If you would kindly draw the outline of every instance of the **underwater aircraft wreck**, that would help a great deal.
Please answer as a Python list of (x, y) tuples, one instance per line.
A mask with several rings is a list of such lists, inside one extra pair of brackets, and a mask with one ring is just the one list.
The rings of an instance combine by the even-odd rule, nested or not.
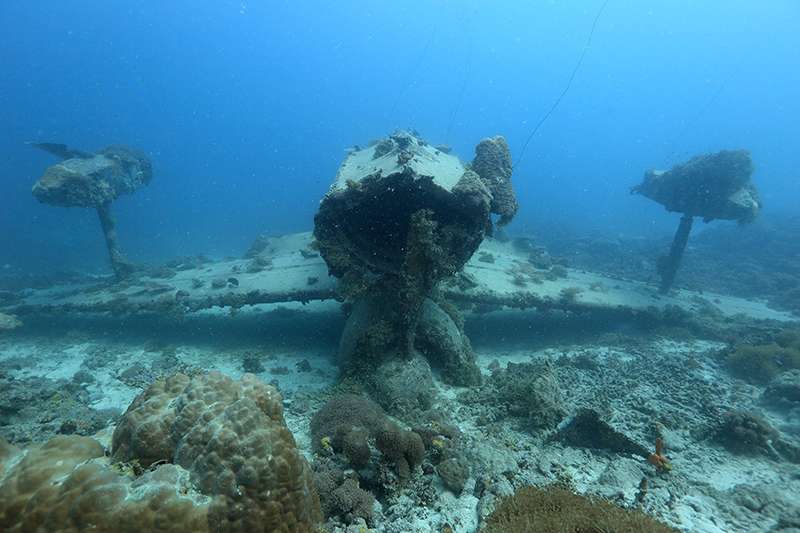
[(742, 224), (752, 222), (758, 215), (761, 205), (757, 190), (751, 180), (753, 166), (750, 154), (747, 150), (734, 150), (696, 156), (688, 161), (677, 165), (667, 171), (647, 170), (642, 182), (630, 190), (634, 194), (640, 194), (664, 206), (668, 211), (683, 213), (669, 253), (658, 261), (658, 271), (661, 278), (660, 291), (667, 294), (673, 283), (689, 238), (694, 219), (701, 216), (706, 223), (716, 219), (737, 221)]
[[(415, 524), (431, 502), (453, 502), (449, 509), (431, 517), (427, 531), (452, 531), (450, 517), (468, 517), (474, 525), (485, 519), (489, 531), (507, 531), (503, 510), (487, 512), (495, 494), (480, 478), (507, 480), (508, 467), (531, 472), (519, 458), (542, 456), (553, 466), (564, 457), (586, 457), (581, 464), (623, 464), (627, 476), (609, 481), (614, 495), (624, 483), (636, 503), (674, 501), (672, 492), (648, 492), (648, 479), (663, 481), (674, 463), (654, 416), (667, 402), (684, 412), (682, 400), (709, 381), (706, 367), (696, 362), (698, 343), (663, 351), (613, 339), (601, 357), (627, 357), (625, 363), (602, 366), (604, 378), (597, 381), (599, 363), (588, 364), (583, 343), (554, 361), (534, 361), (528, 350), (500, 366), (507, 347), (476, 357), (465, 329), (492, 313), (491, 324), (509, 319), (512, 328), (554, 318), (572, 328), (601, 323), (604, 330), (637, 322), (725, 333), (760, 320), (790, 322), (797, 317), (742, 298), (682, 290), (659, 296), (650, 285), (571, 268), (524, 239), (510, 241), (491, 237), (494, 227), (509, 222), (517, 211), (509, 147), (501, 136), (481, 140), (468, 164), (409, 132), (397, 132), (346, 155), (314, 218), (314, 232), (257, 238), (244, 257), (216, 260), (194, 257), (174, 260), (157, 268), (140, 268), (113, 279), (93, 279), (0, 293), (0, 340), (13, 328), (31, 331), (67, 315), (66, 326), (90, 313), (122, 316), (108, 335), (113, 344), (81, 334), (76, 349), (54, 349), (49, 332), (41, 355), (33, 370), (50, 373), (55, 360), (72, 377), (36, 390), (80, 390), (88, 400), (127, 407), (120, 417), (99, 419), (87, 434), (79, 434), (71, 412), (46, 419), (54, 436), (42, 445), (0, 441), (0, 530), (59, 530), (63, 524), (89, 524), (96, 531), (316, 531), (324, 518), (350, 524), (346, 531), (382, 531), (381, 524), (397, 523), (398, 513), (374, 513), (376, 501), (389, 502), (388, 491), (413, 487), (403, 511)], [(195, 336), (199, 324), (236, 322), (220, 310), (286, 302), (298, 305), (257, 307), (246, 327), (275, 320), (279, 351), (286, 351), (282, 334), (291, 322), (303, 344), (312, 338), (324, 312), (339, 338), (337, 358), (332, 361), (328, 342), (313, 368), (307, 359), (275, 355), (274, 384), (265, 383), (267, 369), (250, 364), (273, 354), (242, 354), (218, 344), (182, 351), (139, 337), (137, 327), (157, 338), (174, 328)], [(126, 188), (123, 182), (118, 190), (93, 192), (90, 186), (55, 187), (55, 205), (105, 206)], [(597, 408), (606, 390), (643, 391), (620, 399), (632, 411), (625, 431), (615, 428)], [(641, 524), (630, 531), (671, 531), (649, 518), (607, 505), (601, 512)], [(106, 166), (92, 156), (54, 148), (80, 170)], [(596, 501), (560, 489), (555, 496), (583, 509)], [(560, 384), (552, 365), (583, 372)], [(27, 404), (33, 375), (13, 384)], [(543, 432), (542, 444), (521, 450), (515, 443)], [(41, 402), (63, 410), (61, 397), (40, 392)], [(732, 435), (753, 419), (728, 416)], [(116, 333), (126, 334), (133, 323), (133, 338), (117, 351)], [(526, 434), (491, 421), (513, 417)], [(561, 388), (579, 395), (574, 407), (562, 399)], [(709, 382), (704, 394), (715, 398), (723, 388)], [(317, 315), (309, 320), (295, 313), (301, 304)], [(461, 416), (474, 417), (463, 432), (456, 424)], [(16, 354), (10, 365), (29, 373)], [(695, 408), (717, 415), (703, 400)], [(132, 315), (149, 315), (136, 327)], [(90, 394), (86, 376), (98, 385)], [(243, 370), (239, 380), (224, 374)], [(538, 501), (552, 491), (539, 490)]]
[[(493, 217), (499, 225), (512, 218), (518, 207), (511, 185), (508, 149), (501, 137), (482, 140), (470, 165), (410, 133), (400, 132), (351, 152), (343, 162), (316, 215), (314, 232), (259, 237), (244, 257), (215, 260), (177, 259), (158, 269), (130, 271), (127, 260), (118, 262), (119, 273), (113, 281), (92, 279), (29, 290), (0, 299), (0, 311), (21, 317), (39, 313), (94, 313), (182, 315), (216, 307), (235, 309), (253, 305), (350, 299), (354, 316), (342, 337), (341, 359), (345, 367), (357, 362), (355, 343), (366, 328), (388, 321), (387, 338), (399, 357), (421, 352), (433, 323), (449, 331), (449, 354), (442, 356), (442, 346), (431, 349), (441, 355), (432, 357), (453, 382), (469, 382), (473, 373), (467, 341), (459, 336), (444, 300), (462, 309), (475, 311), (532, 309), (600, 313), (653, 318), (711, 307), (724, 316), (742, 315), (756, 319), (791, 320), (791, 315), (752, 301), (724, 295), (679, 290), (658, 296), (647, 283), (612, 277), (559, 264), (541, 262), (532, 246), (490, 238)], [(53, 204), (92, 207), (106, 213), (113, 198), (146, 184), (151, 173), (148, 160), (133, 156), (129, 167), (114, 159), (114, 153), (78, 154), (63, 147), (45, 149), (67, 159), (51, 168), (35, 187), (42, 200)], [(669, 199), (668, 191), (680, 189), (672, 176), (685, 176), (690, 169), (705, 168), (720, 159), (699, 160), (681, 171), (653, 172), (637, 191), (660, 200), (671, 209), (709, 218), (746, 220), (757, 212), (755, 190), (739, 177), (739, 189), (720, 187), (719, 202), (695, 199), (691, 209)], [(113, 262), (122, 257), (113, 232), (106, 236)], [(108, 183), (97, 192), (87, 185), (95, 175)], [(400, 308), (412, 318), (392, 323)], [(734, 153), (723, 157), (730, 162), (750, 160)], [(388, 292), (392, 305), (374, 303)], [(413, 355), (423, 368), (427, 361)]]
[(123, 194), (129, 194), (148, 184), (152, 178), (152, 166), (150, 161), (143, 153), (125, 146), (115, 145), (104, 148), (95, 153), (89, 153), (69, 148), (65, 145), (53, 143), (29, 143), (33, 146), (61, 158), (61, 162), (47, 168), (43, 175), (33, 186), (32, 193), (40, 202), (55, 206), (92, 208), (97, 211), (107, 248), (112, 269), (117, 279), (122, 279), (130, 275), (135, 268), (122, 252), (117, 237), (115, 222), (111, 209), (111, 203)]
[(341, 280), (341, 294), (352, 307), (342, 337), (339, 356), (341, 369), (366, 378), (368, 388), (379, 389), (375, 395), (396, 406), (426, 401), (423, 397), (432, 390), (431, 365), (441, 369), (442, 378), (451, 383), (464, 386), (479, 383), (480, 373), (456, 311), (435, 291), (441, 281), (459, 273), (492, 228), (492, 213), (500, 216), (499, 224), (509, 222), (518, 208), (511, 183), (511, 157), (505, 139), (499, 136), (481, 141), (469, 168), (456, 157), (443, 152), (409, 132), (398, 132), (364, 149), (352, 151), (343, 162), (330, 189), (321, 202), (314, 229), (315, 242), (332, 275)]

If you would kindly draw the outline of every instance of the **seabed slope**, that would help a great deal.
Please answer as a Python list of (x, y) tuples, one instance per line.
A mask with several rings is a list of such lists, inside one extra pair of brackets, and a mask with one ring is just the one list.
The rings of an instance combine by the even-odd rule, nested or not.
[[(800, 482), (797, 464), (778, 457), (734, 455), (717, 444), (710, 433), (725, 411), (759, 410), (787, 443), (798, 445), (800, 414), (770, 411), (759, 404), (763, 388), (733, 378), (722, 368), (720, 332), (742, 322), (785, 325), (797, 318), (750, 300), (681, 291), (665, 298), (644, 284), (606, 278), (584, 271), (568, 270), (565, 277), (547, 279), (528, 267), (524, 256), (505, 243), (486, 242), (465, 269), (467, 278), (444, 289), (449, 298), (470, 307), (466, 323), (484, 376), (511, 363), (547, 362), (554, 369), (569, 412), (585, 406), (597, 410), (615, 428), (649, 450), (655, 425), (667, 441), (671, 472), (658, 474), (645, 457), (570, 446), (555, 438), (555, 432), (532, 432), (523, 419), (493, 417), (490, 409), (474, 399), (475, 390), (437, 383), (438, 395), (434, 409), (451, 414), (470, 453), (472, 474), (459, 497), (445, 489), (436, 475), (419, 475), (403, 493), (385, 502), (373, 528), (388, 532), (440, 532), (446, 523), (459, 532), (473, 532), (497, 499), (526, 484), (568, 483), (579, 492), (600, 495), (626, 506), (635, 506), (642, 478), (650, 481), (643, 509), (682, 530), (697, 532), (767, 531), (781, 524), (800, 527)], [(308, 235), (270, 240), (268, 269), (247, 273), (251, 259), (213, 262), (177, 271), (169, 278), (142, 278), (121, 291), (98, 285), (27, 291), (8, 310), (19, 312), (26, 326), (0, 336), (1, 435), (16, 442), (41, 441), (59, 433), (96, 434), (107, 444), (116, 417), (151, 380), (174, 372), (217, 369), (236, 378), (247, 370), (278, 386), (284, 396), (287, 422), (304, 454), (312, 456), (309, 419), (327, 398), (326, 389), (337, 381), (336, 350), (344, 319), (321, 260), (307, 249)], [(677, 307), (697, 326), (692, 331), (672, 320)], [(215, 279), (227, 280), (222, 288), (211, 288)], [(436, 494), (434, 501), (423, 501), (419, 494)]]

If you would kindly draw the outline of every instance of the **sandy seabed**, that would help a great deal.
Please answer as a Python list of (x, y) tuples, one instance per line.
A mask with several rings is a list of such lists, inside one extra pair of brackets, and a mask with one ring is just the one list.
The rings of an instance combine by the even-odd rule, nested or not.
[[(521, 418), (487, 419), (487, 408), (470, 400), (471, 389), (448, 386), (439, 381), (435, 409), (449, 414), (461, 433), (472, 473), (461, 495), (455, 496), (433, 475), (425, 482), (436, 488), (436, 501), (421, 505), (415, 494), (421, 484), (412, 482), (406, 490), (381, 503), (373, 529), (388, 532), (438, 532), (448, 523), (458, 532), (473, 532), (498, 499), (521, 486), (567, 483), (579, 493), (599, 495), (626, 507), (637, 507), (682, 530), (695, 532), (794, 531), (800, 526), (800, 473), (798, 465), (778, 457), (733, 454), (713, 440), (712, 433), (722, 414), (729, 411), (756, 411), (779, 432), (781, 438), (795, 445), (800, 433), (800, 413), (770, 411), (759, 402), (764, 388), (748, 384), (727, 374), (718, 357), (724, 343), (667, 332), (642, 332), (621, 323), (581, 330), (579, 320), (563, 322), (559, 327), (542, 327), (537, 313), (515, 312), (512, 317), (470, 316), (466, 322), (483, 375), (513, 363), (548, 361), (554, 368), (569, 412), (585, 406), (600, 412), (612, 427), (650, 449), (654, 425), (664, 437), (672, 470), (661, 474), (643, 457), (569, 446), (554, 437), (555, 431), (532, 431)], [(264, 305), (231, 312), (214, 308), (183, 319), (151, 317), (124, 319), (98, 316), (25, 318), (26, 327), (0, 336), (0, 378), (2, 402), (0, 434), (15, 442), (40, 441), (58, 433), (89, 431), (107, 445), (115, 418), (153, 379), (179, 371), (218, 370), (235, 378), (248, 371), (277, 386), (284, 396), (286, 421), (304, 455), (313, 458), (308, 421), (325, 400), (325, 389), (337, 382), (336, 349), (344, 318), (335, 302), (309, 304)], [(637, 504), (641, 479), (648, 478), (648, 494)], [(333, 525), (334, 532), (354, 529)], [(477, 490), (491, 484), (491, 491)]]

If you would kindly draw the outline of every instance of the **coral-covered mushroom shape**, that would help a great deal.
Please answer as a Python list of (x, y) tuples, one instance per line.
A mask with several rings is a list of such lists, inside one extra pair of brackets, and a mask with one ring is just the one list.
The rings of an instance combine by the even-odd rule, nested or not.
[(706, 223), (716, 219), (737, 221), (741, 223), (749, 223), (755, 219), (761, 207), (759, 195), (751, 180), (753, 166), (750, 154), (747, 150), (726, 150), (711, 154), (699, 155), (667, 171), (651, 170), (647, 171), (642, 182), (631, 190), (661, 204), (669, 211), (683, 214), (668, 255), (659, 259), (658, 268), (661, 279), (660, 291), (667, 293), (672, 285), (690, 234), (694, 217), (702, 217)]
[[(432, 365), (439, 368), (444, 381), (462, 386), (473, 385), (481, 380), (471, 347), (453, 308), (436, 296), (438, 283), (459, 273), (493, 226), (492, 215), (498, 215), (498, 225), (509, 223), (519, 207), (511, 183), (511, 158), (506, 141), (500, 135), (480, 141), (472, 164), (465, 164), (455, 156), (432, 145), (413, 132), (398, 131), (363, 148), (353, 149), (342, 163), (332, 185), (322, 200), (315, 218), (315, 242), (332, 275), (340, 279), (340, 293), (352, 306), (340, 343), (339, 362), (345, 372), (364, 382), (379, 403), (392, 406), (424, 404), (432, 388), (428, 386)], [(409, 382), (420, 385), (414, 393)]]
[(64, 144), (46, 143), (30, 143), (34, 146), (62, 158), (60, 163), (48, 167), (43, 175), (33, 186), (32, 193), (41, 202), (56, 206), (93, 208), (97, 210), (108, 250), (112, 268), (117, 279), (125, 279), (134, 269), (133, 264), (126, 258), (120, 249), (116, 232), (114, 219), (111, 212), (111, 203), (122, 194), (129, 194), (149, 183), (152, 177), (152, 166), (150, 160), (140, 151), (121, 145), (108, 146), (94, 154), (68, 148)]

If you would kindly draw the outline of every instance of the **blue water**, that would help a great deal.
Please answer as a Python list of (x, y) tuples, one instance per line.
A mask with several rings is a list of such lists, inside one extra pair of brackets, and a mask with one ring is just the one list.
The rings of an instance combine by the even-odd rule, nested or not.
[[(470, 159), (474, 145), (484, 136), (505, 134), (516, 158), (531, 130), (565, 87), (604, 0), (464, 2), (448, 1), (146, 1), (96, 0), (9, 2), (0, 3), (0, 260), (14, 270), (106, 269), (105, 252), (94, 212), (39, 205), (30, 193), (30, 186), (55, 159), (24, 144), (29, 140), (63, 142), (88, 151), (119, 142), (144, 149), (154, 161), (155, 178), (149, 187), (114, 204), (124, 249), (135, 261), (157, 261), (184, 254), (239, 255), (259, 232), (282, 233), (312, 229), (312, 217), (348, 146), (381, 136), (398, 127), (415, 128), (432, 143), (448, 143), (463, 159)], [(800, 201), (797, 155), (800, 151), (800, 4), (795, 0), (672, 0), (668, 1), (610, 0), (601, 13), (590, 46), (566, 96), (533, 138), (513, 177), (522, 209), (509, 231), (533, 235), (550, 223), (584, 230), (660, 237), (673, 231), (676, 218), (649, 201), (626, 193), (647, 168), (668, 166), (696, 153), (729, 148), (750, 148), (757, 168), (754, 179), (765, 201), (765, 213), (799, 213)]]

